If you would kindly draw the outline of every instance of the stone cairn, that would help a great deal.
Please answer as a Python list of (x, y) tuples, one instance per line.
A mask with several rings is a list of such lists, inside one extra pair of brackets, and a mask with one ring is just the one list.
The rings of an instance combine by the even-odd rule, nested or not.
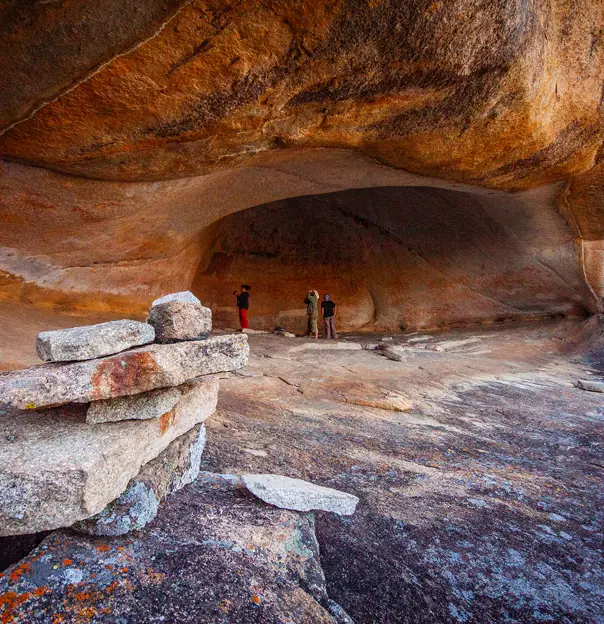
[(142, 527), (154, 517), (162, 499), (197, 478), (205, 442), (204, 421), (215, 411), (218, 392), (218, 374), (245, 367), (250, 352), (245, 334), (210, 336), (212, 328), (211, 312), (190, 292), (170, 294), (153, 302), (146, 323), (128, 320), (40, 333), (37, 339), (37, 352), (45, 364), (0, 375), (0, 536), (26, 534), (70, 526), (92, 535), (119, 535)]

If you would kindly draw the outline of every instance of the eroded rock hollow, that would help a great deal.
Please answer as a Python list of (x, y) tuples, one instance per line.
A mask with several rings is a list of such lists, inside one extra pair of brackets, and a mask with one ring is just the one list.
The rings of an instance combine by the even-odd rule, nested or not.
[(154, 0), (143, 5), (129, 0), (62, 2), (1, 4), (0, 49), (6, 71), (0, 101), (0, 298), (54, 309), (141, 314), (154, 297), (173, 290), (191, 288), (224, 324), (234, 325), (232, 289), (245, 280), (254, 284), (252, 317), (257, 328), (299, 324), (303, 291), (311, 284), (339, 299), (342, 327), (425, 327), (600, 311), (604, 294), (603, 146), (604, 10), (599, 0), (582, 0), (571, 7), (560, 1), (417, 2), (348, 0), (260, 1)]
[[(0, 620), (30, 623), (183, 621), (372, 623), (383, 622), (602, 622), (602, 397), (604, 382), (604, 1), (593, 0), (0, 0), (0, 568)], [(335, 299), (340, 340), (299, 339), (307, 321), (304, 295), (310, 287)], [(223, 330), (239, 327), (233, 290), (251, 283), (249, 336)]]

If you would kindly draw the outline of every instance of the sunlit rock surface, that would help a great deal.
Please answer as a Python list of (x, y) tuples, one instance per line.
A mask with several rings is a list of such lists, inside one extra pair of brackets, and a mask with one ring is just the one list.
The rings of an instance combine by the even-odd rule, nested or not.
[[(0, 371), (36, 363), (35, 333), (124, 317), (144, 320), (151, 301), (169, 292), (190, 290), (212, 311), (216, 327), (236, 327), (233, 290), (242, 283), (252, 283), (250, 315), (253, 329), (302, 329), (304, 322), (303, 294), (310, 286), (331, 294), (338, 305), (338, 329), (393, 330), (540, 319), (600, 312), (604, 295), (604, 7), (601, 0), (483, 0), (147, 0), (58, 0), (51, 2), (0, 2), (0, 59)], [(450, 351), (441, 343), (468, 339), (466, 333), (431, 340), (440, 351), (396, 336), (386, 349), (291, 349), (288, 341), (268, 335), (253, 336), (256, 354), (245, 371), (226, 380), (218, 417), (210, 429), (206, 470), (220, 473), (271, 472), (304, 478), (358, 494), (360, 507), (350, 519), (316, 515), (323, 576), (309, 519), (195, 483), (176, 494), (137, 539), (122, 538), (110, 543), (61, 531), (50, 536), (39, 552), (0, 579), (0, 600), (12, 615), (34, 623), (58, 608), (67, 619), (148, 621), (150, 616), (250, 622), (254, 619), (334, 621), (338, 601), (358, 622), (599, 621), (602, 601), (601, 531), (602, 519), (601, 395), (576, 388), (577, 380), (603, 375), (598, 333), (583, 332), (582, 347), (568, 355), (560, 351), (577, 320), (507, 332), (498, 327), (471, 330), (478, 342)], [(11, 549), (11, 562), (43, 537)]]
[[(385, 186), (375, 210), (345, 194), (343, 207), (368, 224), (352, 270), (337, 264), (333, 272), (316, 258), (293, 260), (299, 278), (330, 282), (348, 272), (342, 283), (359, 314), (340, 319), (350, 326), (431, 326), (523, 315), (572, 314), (600, 309), (604, 295), (602, 191), (604, 46), (602, 32), (604, 9), (598, 0), (536, 2), (488, 0), (478, 6), (470, 1), (320, 0), (251, 1), (153, 0), (140, 7), (125, 0), (71, 4), (62, 2), (10, 4), (0, 9), (0, 56), (6, 60), (0, 106), (0, 298), (90, 312), (141, 313), (154, 298), (178, 288), (193, 289), (205, 305), (226, 308), (225, 295), (196, 280), (216, 242), (210, 235), (218, 220), (245, 209), (297, 197)], [(304, 247), (325, 234), (335, 217), (318, 197), (311, 212), (325, 214), (319, 219), (305, 218), (299, 226), (308, 238), (295, 243)], [(254, 261), (257, 249), (275, 241), (258, 207), (255, 241), (238, 250)], [(279, 297), (287, 282), (278, 248), (275, 262), (261, 267)], [(371, 293), (361, 267), (368, 261), (372, 280), (389, 295)], [(427, 266), (426, 247), (446, 260), (446, 268)], [(246, 267), (237, 266), (221, 275), (238, 286)], [(272, 324), (279, 310), (267, 309), (261, 323)], [(350, 227), (342, 220), (342, 240), (350, 242)], [(383, 266), (375, 266), (375, 256), (385, 246)], [(417, 283), (428, 290), (419, 306)], [(283, 217), (299, 207), (288, 202)], [(415, 187), (411, 199), (400, 187)]]
[(10, 59), (9, 89), (3, 94), (1, 153), (7, 157), (94, 178), (129, 179), (162, 179), (189, 176), (244, 163), (250, 155), (296, 147), (356, 148), (384, 163), (419, 173), (508, 188), (526, 187), (554, 181), (592, 167), (601, 142), (602, 33), (603, 9), (599, 0), (579, 0), (570, 11), (567, 3), (489, 0), (479, 5), (467, 0), (449, 2), (382, 0), (287, 0), (283, 1), (153, 0), (141, 9), (124, 0), (112, 0), (101, 8), (87, 0), (74, 12), (65, 1), (3, 9), (2, 56)]

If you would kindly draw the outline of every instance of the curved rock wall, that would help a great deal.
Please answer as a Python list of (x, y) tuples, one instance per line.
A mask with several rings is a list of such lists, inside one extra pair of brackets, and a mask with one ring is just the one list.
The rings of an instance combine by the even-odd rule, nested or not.
[[(136, 314), (156, 296), (197, 282), (208, 247), (206, 228), (231, 213), (287, 198), (375, 187), (427, 187), (461, 192), (467, 201), (445, 201), (437, 221), (445, 228), (458, 221), (473, 229), (482, 210), (501, 226), (490, 238), (493, 271), (475, 272), (484, 250), (467, 251), (484, 235), (464, 230), (462, 251), (425, 222), (423, 209), (408, 213), (400, 202), (374, 218), (370, 202), (354, 213), (390, 234), (391, 261), (374, 266), (379, 276), (396, 269), (373, 294), (362, 285), (354, 307), (365, 310), (352, 325), (371, 317), (389, 326), (400, 322), (429, 323), (602, 309), (604, 278), (602, 142), (604, 122), (604, 7), (599, 0), (484, 0), (402, 0), (150, 0), (143, 5), (132, 0), (60, 0), (50, 3), (5, 3), (0, 9), (0, 57), (6, 60), (0, 104), (0, 298), (62, 308)], [(415, 249), (441, 248), (440, 258), (449, 258), (437, 304), (420, 301), (438, 269), (398, 255), (410, 236)], [(365, 232), (370, 265), (378, 255), (380, 233)], [(566, 231), (556, 213), (561, 212), (569, 223)], [(216, 307), (227, 305), (217, 289)], [(357, 275), (338, 265), (334, 273)], [(496, 248), (519, 256), (505, 259)], [(252, 247), (269, 234), (260, 232)], [(391, 296), (405, 286), (406, 296)]]
[(256, 329), (271, 329), (277, 324), (299, 331), (305, 328), (304, 294), (310, 286), (330, 295), (338, 305), (338, 323), (341, 328), (382, 328), (431, 327), (479, 321), (540, 318), (545, 316), (582, 314), (593, 302), (580, 274), (573, 237), (562, 217), (547, 208), (545, 199), (555, 192), (554, 188), (512, 202), (504, 197), (481, 197), (463, 192), (423, 187), (400, 188), (386, 187), (295, 198), (253, 208), (225, 218), (209, 228), (205, 237), (207, 248), (193, 286), (222, 326), (237, 326), (232, 290), (243, 282), (252, 284), (250, 317)]

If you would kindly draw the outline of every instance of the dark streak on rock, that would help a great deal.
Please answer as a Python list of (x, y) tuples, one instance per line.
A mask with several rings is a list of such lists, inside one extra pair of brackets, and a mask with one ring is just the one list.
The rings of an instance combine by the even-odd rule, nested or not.
[(551, 166), (561, 162), (572, 156), (572, 154), (598, 135), (597, 130), (592, 126), (585, 127), (577, 121), (573, 121), (560, 133), (556, 136), (555, 140), (546, 147), (534, 153), (528, 158), (512, 162), (489, 173), (488, 178), (504, 177), (513, 174), (515, 179), (522, 178), (534, 173), (535, 169), (544, 165)]

